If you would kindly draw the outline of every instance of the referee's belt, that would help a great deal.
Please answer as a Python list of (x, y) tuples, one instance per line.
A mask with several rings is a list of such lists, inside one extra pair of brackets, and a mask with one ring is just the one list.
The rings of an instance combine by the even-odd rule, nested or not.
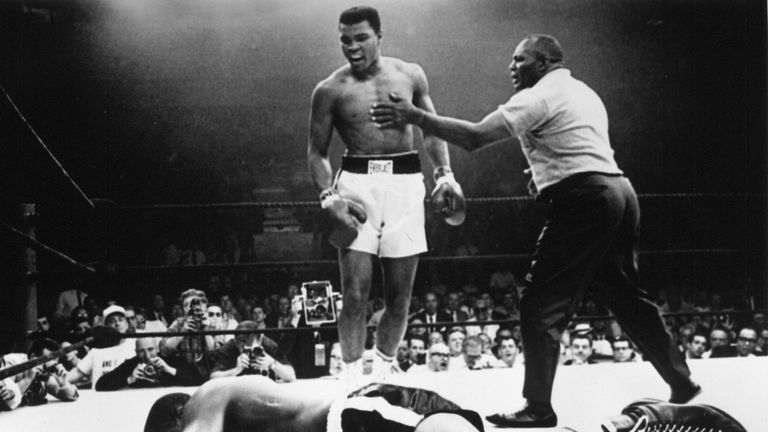
[(344, 156), (342, 160), (341, 170), (352, 173), (363, 174), (374, 174), (378, 173), (397, 174), (410, 174), (421, 173), (421, 167), (418, 152), (412, 152), (390, 155), (356, 156)]

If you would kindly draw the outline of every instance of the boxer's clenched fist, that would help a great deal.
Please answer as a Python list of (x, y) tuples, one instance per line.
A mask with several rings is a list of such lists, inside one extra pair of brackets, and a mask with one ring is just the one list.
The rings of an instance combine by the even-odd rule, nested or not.
[(321, 206), (330, 219), (333, 226), (329, 239), (331, 244), (340, 249), (346, 248), (357, 238), (358, 232), (357, 227), (368, 219), (363, 207), (359, 204), (353, 201), (341, 198), (334, 189), (326, 189), (320, 194)]
[(431, 203), (432, 211), (443, 214), (445, 220), (449, 225), (456, 226), (464, 222), (466, 215), (466, 201), (461, 187), (456, 181), (450, 168), (446, 167), (438, 167), (435, 171), (435, 176), (436, 186), (431, 195)]

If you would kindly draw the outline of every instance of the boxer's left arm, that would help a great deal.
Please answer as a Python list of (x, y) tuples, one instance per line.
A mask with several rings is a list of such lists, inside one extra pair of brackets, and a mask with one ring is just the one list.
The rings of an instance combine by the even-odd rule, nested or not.
[[(414, 88), (412, 102), (415, 107), (430, 113), (436, 113), (434, 105), (429, 93), (429, 87), (426, 75), (422, 68), (418, 65), (414, 65), (412, 76)], [(450, 167), (450, 162), (448, 149), (445, 141), (426, 130), (422, 129), (423, 137), (423, 144), (426, 152), (434, 168), (443, 167)]]
[[(424, 147), (434, 168), (433, 177), (435, 181), (435, 187), (431, 195), (431, 206), (433, 212), (442, 213), (446, 222), (452, 225), (460, 225), (465, 220), (466, 206), (463, 191), (455, 178), (450, 165), (450, 159), (446, 142), (422, 128)], [(428, 81), (426, 75), (421, 67), (414, 65), (413, 76), (414, 87), (413, 100), (413, 107), (434, 114), (436, 110), (429, 94)]]

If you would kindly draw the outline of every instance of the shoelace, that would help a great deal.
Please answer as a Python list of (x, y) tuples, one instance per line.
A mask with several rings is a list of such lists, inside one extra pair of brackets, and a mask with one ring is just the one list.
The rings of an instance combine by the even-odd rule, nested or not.
[(661, 425), (655, 425), (648, 429), (647, 428), (647, 432), (722, 432), (722, 429), (716, 429), (708, 427), (700, 426), (677, 425), (671, 424), (663, 424)]
[(634, 427), (628, 432), (723, 432), (722, 430), (704, 426), (696, 426), (680, 424), (671, 424), (667, 423), (650, 425), (647, 416), (642, 416), (636, 423)]

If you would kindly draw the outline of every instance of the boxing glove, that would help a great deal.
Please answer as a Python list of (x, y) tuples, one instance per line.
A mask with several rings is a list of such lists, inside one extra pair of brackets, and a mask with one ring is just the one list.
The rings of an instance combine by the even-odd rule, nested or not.
[(364, 223), (367, 218), (364, 208), (359, 204), (350, 200), (341, 198), (338, 194), (335, 189), (325, 189), (320, 196), (322, 209), (324, 210), (332, 225), (329, 241), (332, 245), (340, 249), (348, 247), (356, 238), (358, 234), (358, 225)]
[(431, 195), (431, 207), (433, 212), (438, 213), (442, 213), (446, 222), (450, 225), (457, 226), (464, 222), (466, 215), (466, 201), (462, 190), (460, 186), (456, 181), (452, 172), (449, 167), (442, 166), (435, 169), (434, 174), (436, 185)]
[(723, 410), (711, 405), (699, 404), (675, 404), (653, 399), (640, 399), (625, 407), (622, 411), (622, 415), (608, 419), (601, 424), (603, 430), (611, 432), (660, 431), (684, 430), (699, 431), (746, 432), (743, 426), (734, 418)]

